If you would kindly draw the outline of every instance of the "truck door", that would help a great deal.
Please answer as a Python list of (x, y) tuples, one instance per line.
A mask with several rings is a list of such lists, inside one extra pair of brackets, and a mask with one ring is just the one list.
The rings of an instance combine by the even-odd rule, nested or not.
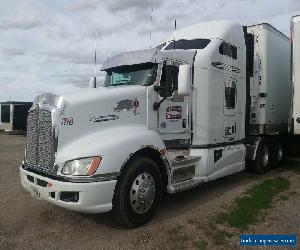
[(228, 142), (235, 141), (237, 137), (237, 129), (239, 125), (237, 117), (237, 103), (238, 87), (237, 89), (239, 78), (239, 74), (240, 72), (238, 60), (237, 53), (238, 48), (235, 46), (225, 42), (222, 42), (219, 48), (219, 51), (222, 56), (222, 62), (224, 66), (224, 108), (223, 106), (224, 112), (224, 132), (223, 136), (224, 138), (224, 142)]
[[(160, 107), (158, 111), (158, 130), (162, 137), (167, 147), (167, 148), (171, 148), (184, 147), (188, 146), (190, 142), (191, 134), (190, 107), (189, 109), (190, 96), (180, 96), (177, 94), (178, 86), (178, 80), (179, 64), (175, 64), (170, 61), (165, 61), (162, 68), (161, 81), (161, 87), (166, 86), (171, 82), (173, 87), (172, 91), (168, 95), (165, 101), (162, 102)], [(162, 99), (161, 95), (159, 98)]]
[(236, 118), (236, 110), (237, 88), (237, 80), (231, 76), (225, 76), (224, 87), (224, 137), (225, 141), (234, 141), (236, 138), (237, 121)]

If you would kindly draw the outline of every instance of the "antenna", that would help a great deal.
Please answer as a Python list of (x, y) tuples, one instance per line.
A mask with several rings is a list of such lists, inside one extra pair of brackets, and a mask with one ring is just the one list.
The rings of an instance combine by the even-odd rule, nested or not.
[(150, 50), (152, 47), (152, 36), (153, 22), (153, 8), (151, 8), (150, 24), (150, 38), (149, 36), (150, 42), (149, 40), (150, 44)]
[(94, 76), (96, 79), (97, 68), (96, 70), (97, 62), (97, 42), (98, 30), (96, 27), (95, 36), (95, 53), (94, 68)]
[(96, 82), (97, 66), (96, 68), (97, 64), (97, 40), (98, 30), (96, 27), (95, 34), (94, 53), (94, 75), (95, 76), (91, 77), (89, 84), (89, 87), (92, 88), (96, 88)]
[(174, 21), (174, 32), (173, 47), (173, 64), (174, 62), (176, 48), (176, 44), (175, 46), (176, 42), (176, 31), (177, 27), (176, 18)]

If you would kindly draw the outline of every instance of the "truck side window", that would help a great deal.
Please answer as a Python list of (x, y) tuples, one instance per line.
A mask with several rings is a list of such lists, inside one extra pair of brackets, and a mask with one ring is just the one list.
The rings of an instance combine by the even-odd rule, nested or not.
[[(182, 39), (175, 41), (175, 49), (181, 49), (185, 50), (196, 49), (203, 49), (207, 47), (211, 40), (209, 39), (195, 39), (191, 40)], [(164, 50), (173, 50), (174, 48), (174, 41), (173, 41), (169, 44), (168, 44)]]
[(230, 57), (234, 59), (237, 59), (237, 47), (236, 47), (225, 42), (222, 42), (219, 48), (219, 52), (221, 55), (225, 55)]
[(161, 80), (160, 85), (165, 91), (165, 93), (161, 93), (161, 96), (171, 96), (174, 91), (177, 90), (178, 90), (178, 78), (179, 68), (176, 66), (164, 64), (162, 70)]
[(226, 83), (225, 88), (225, 107), (228, 109), (233, 109), (235, 108), (236, 96), (236, 85), (234, 81), (230, 83), (232, 84), (227, 85)]

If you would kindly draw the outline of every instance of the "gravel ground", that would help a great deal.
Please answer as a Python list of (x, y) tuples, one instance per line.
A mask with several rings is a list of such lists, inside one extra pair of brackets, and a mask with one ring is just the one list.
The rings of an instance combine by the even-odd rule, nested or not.
[(130, 230), (119, 227), (113, 220), (110, 213), (98, 215), (88, 215), (71, 212), (44, 202), (32, 198), (30, 194), (23, 190), (19, 178), (19, 166), (23, 158), (25, 136), (0, 134), (0, 197), (0, 249), (207, 249), (239, 249), (239, 231), (223, 228), (234, 236), (227, 237), (223, 245), (216, 245), (211, 232), (212, 224), (211, 217), (216, 213), (232, 202), (234, 198), (240, 195), (250, 186), (270, 177), (281, 176), (288, 178), (291, 182), (291, 187), (285, 194), (286, 199), (278, 199), (271, 209), (267, 210), (263, 220), (256, 225), (250, 227), (248, 231), (242, 233), (296, 233), (300, 241), (300, 177), (286, 167), (272, 171), (263, 176), (259, 176), (244, 172), (220, 179), (189, 191), (169, 196), (164, 199), (158, 212), (150, 223), (141, 228)]

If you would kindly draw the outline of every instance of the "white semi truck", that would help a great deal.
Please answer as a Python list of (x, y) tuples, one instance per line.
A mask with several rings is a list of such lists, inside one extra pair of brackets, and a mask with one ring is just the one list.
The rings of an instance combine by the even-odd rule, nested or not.
[(293, 88), (292, 117), (292, 128), (294, 135), (300, 135), (300, 80), (300, 42), (299, 44), (300, 38), (300, 16), (294, 16), (291, 20), (291, 33), (292, 51), (291, 56), (292, 54), (292, 84)]
[(163, 194), (182, 191), (212, 180), (244, 170), (247, 160), (255, 173), (264, 173), (273, 165), (279, 165), (285, 157), (285, 137), (288, 133), (291, 98), (290, 69), (290, 39), (268, 24), (262, 24), (246, 27), (232, 21), (217, 21), (200, 23), (177, 31), (176, 41), (171, 39), (158, 48), (124, 53), (107, 59), (101, 68), (106, 74), (104, 86), (61, 96), (47, 94), (36, 97), (28, 117), (27, 142), (25, 160), (20, 168), (21, 181), (24, 188), (34, 196), (70, 210), (88, 213), (100, 213), (112, 210), (119, 223), (132, 227), (141, 225), (149, 221), (158, 207)]

